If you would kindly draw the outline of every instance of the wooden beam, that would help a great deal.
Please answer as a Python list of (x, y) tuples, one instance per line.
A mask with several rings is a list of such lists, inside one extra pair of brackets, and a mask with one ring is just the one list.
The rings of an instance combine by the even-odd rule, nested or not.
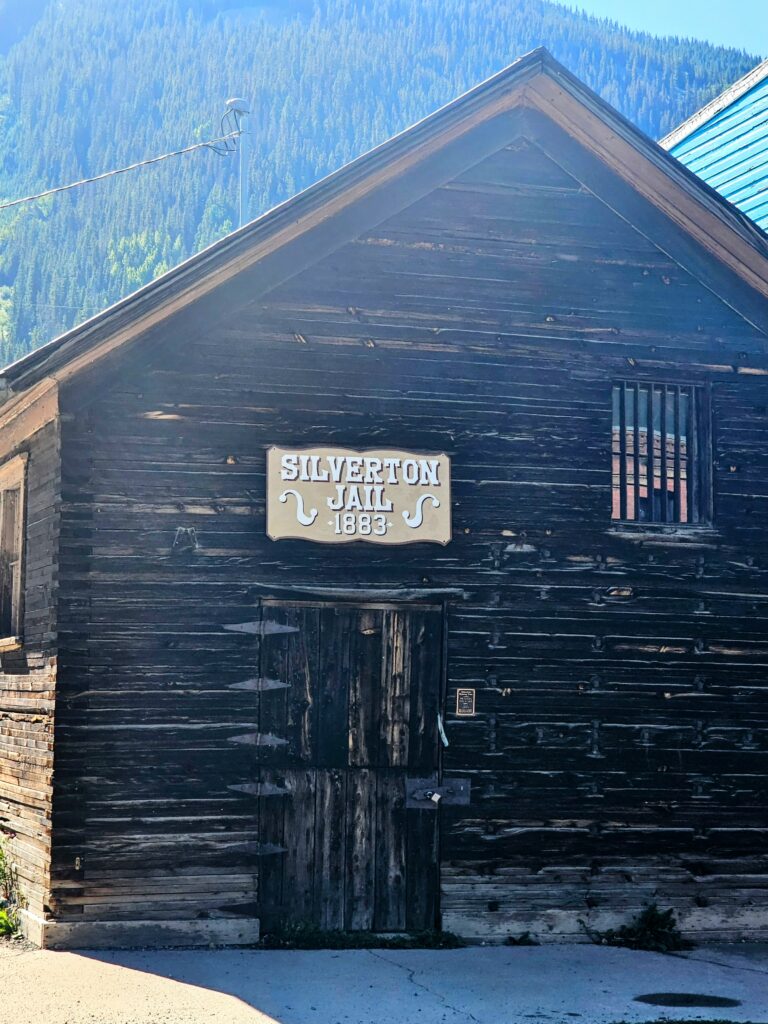
[(13, 453), (20, 444), (47, 424), (55, 419), (58, 413), (58, 382), (50, 377), (46, 377), (29, 390), (10, 400), (0, 410), (0, 460)]
[[(682, 188), (661, 159), (654, 162), (575, 97), (550, 76), (543, 74), (530, 83), (526, 91), (527, 102), (561, 127), (619, 175), (625, 181), (692, 237), (718, 260), (730, 268), (761, 295), (768, 297), (768, 258), (728, 225), (688, 189)], [(702, 183), (702, 195), (710, 194)]]

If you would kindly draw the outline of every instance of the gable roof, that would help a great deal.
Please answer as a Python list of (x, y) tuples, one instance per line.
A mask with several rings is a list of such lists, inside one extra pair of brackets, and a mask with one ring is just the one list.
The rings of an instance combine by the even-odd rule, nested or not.
[[(302, 269), (299, 259), (307, 265), (360, 232), (362, 226), (375, 224), (440, 183), (450, 165), (451, 148), (518, 108), (532, 110), (549, 117), (678, 225), (748, 287), (755, 323), (768, 295), (768, 237), (716, 193), (559, 64), (545, 49), (536, 49), (433, 114), (192, 257), (144, 287), (5, 368), (0, 375), (0, 388), (8, 404), (16, 405), (22, 392), (64, 380), (190, 306), (197, 300), (248, 271), (250, 301)], [(324, 249), (317, 232), (333, 223), (335, 243)], [(768, 334), (768, 312), (761, 328)], [(408, 189), (402, 182), (410, 175)]]
[(768, 60), (760, 64), (661, 140), (661, 145), (764, 229), (768, 229)]

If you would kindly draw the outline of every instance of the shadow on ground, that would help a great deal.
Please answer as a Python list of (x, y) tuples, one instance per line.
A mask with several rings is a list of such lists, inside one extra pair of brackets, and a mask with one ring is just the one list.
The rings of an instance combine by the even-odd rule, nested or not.
[[(103, 954), (101, 961), (145, 972), (162, 972), (165, 977), (226, 993), (281, 1024), (342, 1024), (405, 1024), (409, 1021), (440, 1024), (557, 1021), (609, 1022), (691, 1018), (740, 1022), (768, 1022), (768, 949), (754, 950), (750, 959), (741, 948), (701, 959), (702, 953), (679, 957), (583, 945), (530, 948), (476, 947), (459, 950), (266, 952), (252, 951)], [(702, 995), (716, 1005), (693, 1007), (690, 997), (676, 1007), (636, 1002), (636, 998), (651, 993)]]
[[(624, 1022), (724, 1020), (736, 1024), (768, 1024), (768, 947), (708, 947), (680, 957), (588, 945), (544, 947), (473, 947), (456, 950), (241, 951), (229, 950), (147, 951), (59, 953), (31, 951), (0, 959), (0, 981), (6, 1006), (14, 1006), (13, 1024), (209, 1024), (496, 1024), (616, 1024)], [(639, 995), (671, 994), (710, 996), (719, 1006), (657, 1005), (635, 1001)]]

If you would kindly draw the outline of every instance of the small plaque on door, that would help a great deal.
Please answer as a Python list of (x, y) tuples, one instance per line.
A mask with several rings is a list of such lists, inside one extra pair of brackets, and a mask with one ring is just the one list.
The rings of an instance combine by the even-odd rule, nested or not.
[(476, 689), (461, 688), (457, 690), (456, 709), (457, 716), (474, 716), (476, 713)]

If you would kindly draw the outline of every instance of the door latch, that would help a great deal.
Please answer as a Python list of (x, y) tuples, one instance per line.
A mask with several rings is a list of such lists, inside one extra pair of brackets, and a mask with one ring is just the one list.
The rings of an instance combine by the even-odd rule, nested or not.
[(406, 808), (415, 809), (436, 809), (440, 804), (451, 805), (468, 805), (470, 801), (470, 780), (466, 778), (455, 778), (445, 779), (442, 784), (438, 785), (437, 776), (427, 778), (406, 778)]

